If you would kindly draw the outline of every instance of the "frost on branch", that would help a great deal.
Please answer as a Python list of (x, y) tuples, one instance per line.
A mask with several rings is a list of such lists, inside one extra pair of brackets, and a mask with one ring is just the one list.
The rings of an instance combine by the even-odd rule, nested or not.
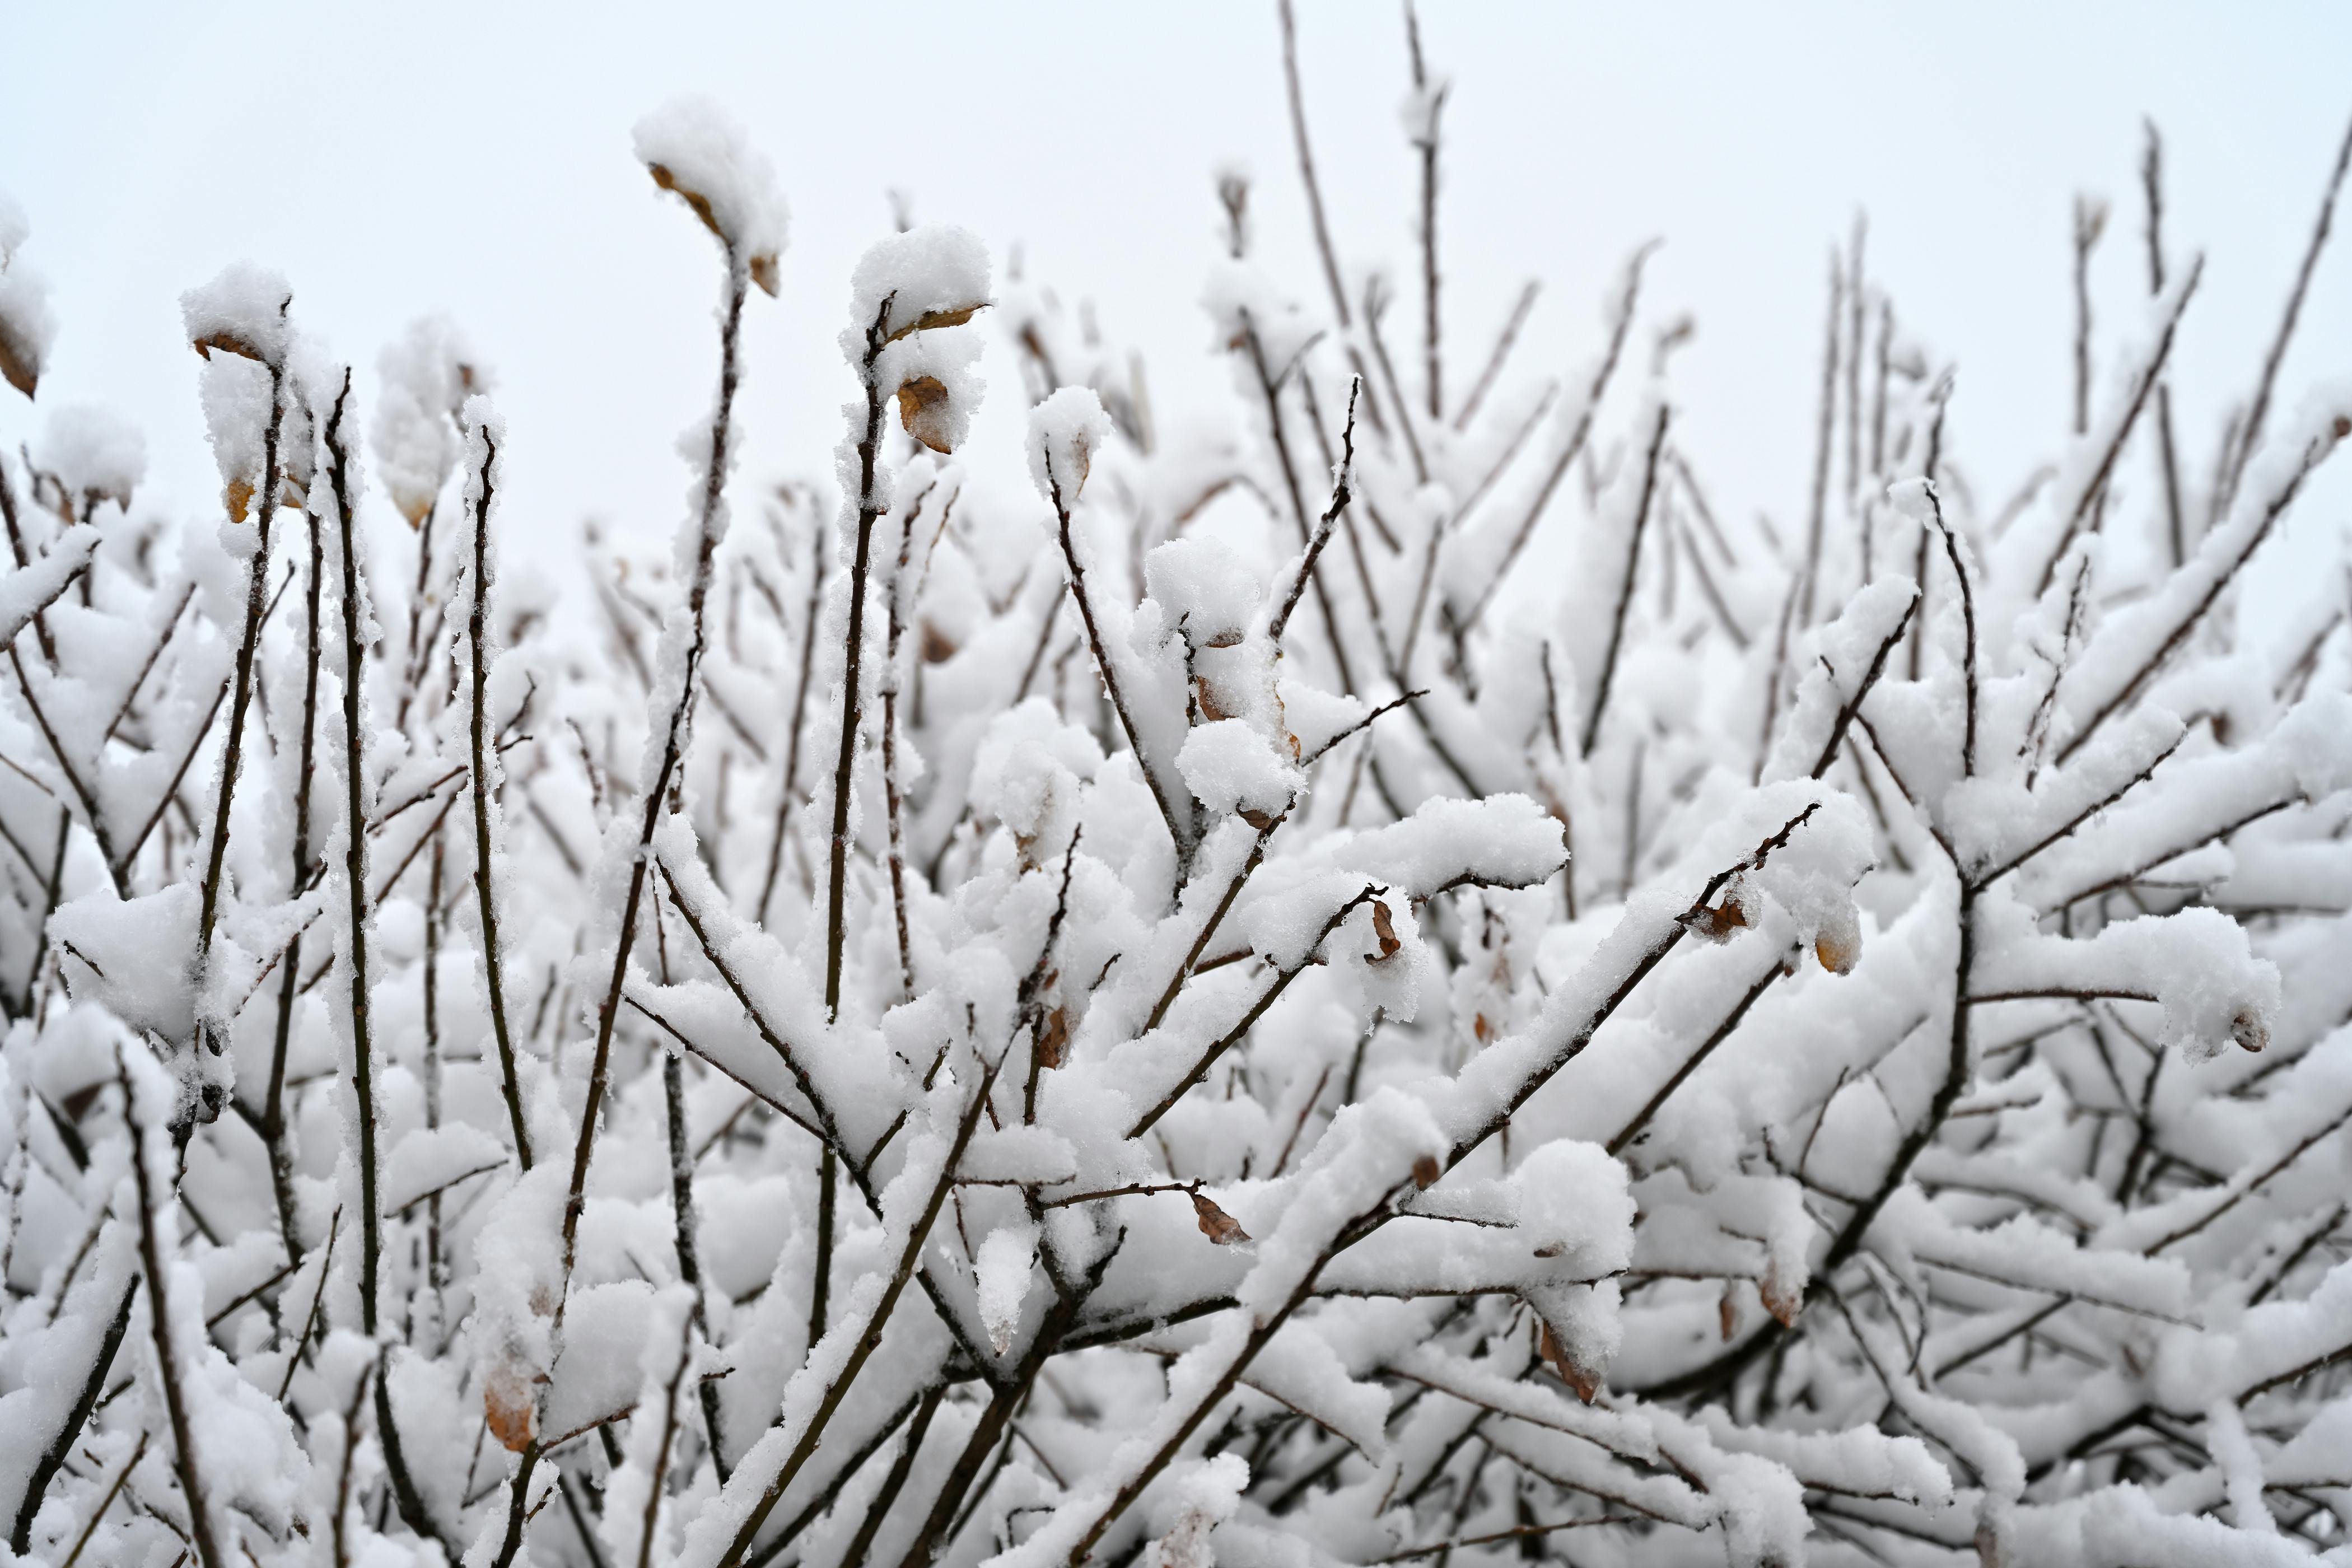
[[(2333, 576), (2302, 606), (2241, 605), (2242, 574), (2352, 431), (2347, 384), (2256, 384), (2218, 445), (2165, 413), (2199, 279), (2150, 218), (2154, 285), (2084, 345), (2080, 418), (2035, 494), (1992, 510), (1977, 406), (1853, 244), (1839, 250), (1823, 348), (1775, 394), (1818, 395), (1811, 485), (1780, 497), (1709, 468), (1674, 372), (1689, 319), (1642, 300), (1640, 247), (1558, 375), (1520, 369), (1518, 300), (1460, 301), (1439, 265), (1448, 86), (1413, 40), (1414, 256), (1278, 276), (1253, 253), (1252, 204), (1286, 199), (1228, 174), (1198, 262), (1231, 407), (1154, 412), (1144, 364), (1092, 313), (943, 226), (883, 237), (855, 267), (840, 342), (856, 382), (834, 460), (740, 420), (746, 295), (777, 289), (785, 216), (771, 166), (719, 110), (689, 101), (641, 121), (636, 153), (724, 247), (711, 401), (687, 413), (686, 509), (666, 552), (586, 531), (584, 599), (556, 603), (521, 462), (558, 437), (502, 417), (460, 329), (427, 319), (383, 351), (373, 393), (305, 329), (285, 280), (239, 263), (182, 300), (222, 502), (150, 493), (138, 432), (94, 410), (44, 407), (2, 458), (0, 735), (0, 1563), (1027, 1568), (1340, 1563), (2287, 1563), (2346, 1552), (2352, 1230), (2341, 1181), (2352, 1117), (2352, 628)], [(28, 395), (51, 332), (14, 206), (0, 207), (0, 358)], [(988, 453), (982, 334), (1002, 329), (1028, 416)]]

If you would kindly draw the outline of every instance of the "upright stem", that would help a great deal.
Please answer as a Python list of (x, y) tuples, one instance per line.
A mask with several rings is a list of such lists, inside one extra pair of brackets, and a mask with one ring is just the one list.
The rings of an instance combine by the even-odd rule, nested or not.
[(826, 966), (824, 1001), (829, 1018), (837, 1017), (841, 991), (846, 862), (849, 845), (849, 821), (856, 740), (862, 719), (861, 686), (865, 600), (869, 573), (873, 528), (881, 510), (877, 491), (877, 473), (883, 426), (885, 394), (877, 373), (877, 363), (887, 341), (884, 331), (894, 295), (886, 296), (866, 332), (861, 374), (866, 397), (864, 432), (856, 448), (860, 466), (858, 510), (848, 596), (841, 726), (835, 771), (827, 892)]
[(1939, 460), (1944, 405), (1939, 402), (1930, 427), (1927, 452), (1927, 495), (1936, 529), (1941, 536), (1958, 589), (1963, 613), (1964, 734), (1962, 757), (1964, 776), (1974, 776), (1978, 731), (1978, 635), (1972, 591), (1955, 533), (1944, 516), (1933, 475)]
[(885, 670), (881, 691), (883, 701), (882, 749), (888, 839), (888, 866), (904, 998), (911, 1001), (916, 990), (906, 891), (905, 852), (897, 751), (898, 703), (901, 678), (902, 608), (903, 580), (910, 563), (916, 516), (909, 516), (904, 528), (889, 595)]
[(146, 1279), (152, 1335), (174, 1447), (174, 1467), (190, 1520), (190, 1532), (200, 1568), (225, 1568), (210, 1518), (210, 1502), (200, 1481), (178, 1357), (171, 1327), (165, 1265), (159, 1244), (145, 1130), (137, 1118), (134, 1091), (127, 1070), (120, 1073), (139, 1211), (141, 1260)]
[[(695, 1233), (696, 1209), (693, 1186), (695, 1164), (690, 1146), (682, 1081), (682, 1063), (676, 1053), (663, 1052), (663, 1076), (671, 1181), (675, 1242), (680, 1279), (695, 1293), (694, 1313), (697, 1325), (704, 1321), (704, 1289)], [(710, 1452), (722, 1487), (730, 1470), (722, 1446), (719, 1391), (714, 1382), (698, 1381), (698, 1394)]]
[(377, 1117), (374, 1096), (368, 944), (367, 827), (364, 803), (366, 755), (362, 710), (365, 650), (362, 638), (362, 605), (348, 448), (341, 430), (350, 395), (349, 370), (324, 432), (341, 548), (343, 651), (342, 711), (345, 746), (345, 880), (348, 901), (351, 1012), (362, 1194), (362, 1265), (361, 1302), (363, 1331), (373, 1338), (377, 1330), (381, 1234), (378, 1195)]
[(278, 500), (278, 449), (283, 414), (284, 371), (281, 364), (269, 364), (270, 410), (265, 430), (261, 482), (254, 496), (257, 538), (248, 570), (245, 621), (235, 666), (221, 774), (206, 869), (201, 888), (192, 987), (197, 999), (199, 1044), (217, 1056), (222, 1048), (219, 1022), (207, 1017), (204, 996), (225, 863), (233, 796), (241, 762), (245, 722), (254, 687), (254, 670), (261, 627), (268, 607), (267, 579), (271, 526)]
[(1809, 510), (1806, 551), (1794, 615), (1794, 628), (1801, 631), (1811, 625), (1822, 562), (1826, 500), (1833, 434), (1843, 279), (1835, 254), (1832, 256), (1828, 320), (1822, 360), (1816, 449)]
[[(290, 1149), (287, 1147), (284, 1103), (285, 1079), (292, 1021), (300, 989), (302, 934), (299, 930), (289, 942), (283, 960), (269, 1076), (262, 1120), (262, 1133), (270, 1163), (272, 1184), (289, 1263), (301, 1258)], [(299, 742), (289, 889), (298, 898), (309, 883), (313, 869), (310, 861), (311, 784), (314, 771), (324, 559), (319, 514), (306, 509), (305, 518), (310, 552), (305, 628), (306, 658), (301, 731)]]
[[(1424, 338), (1427, 411), (1433, 429), (1443, 417), (1440, 293), (1436, 221), (1439, 146), (1437, 123), (1446, 93), (1441, 88), (1433, 100), (1423, 106), (1423, 134), (1414, 140), (1421, 163), (1421, 219), (1425, 328)], [(1427, 95), (1427, 79), (1416, 14), (1408, 0), (1406, 20), (1415, 92)]]
[(810, 689), (824, 579), (824, 529), (821, 524), (813, 530), (810, 592), (804, 620), (775, 827), (755, 918), (765, 922), (787, 842), (790, 815), (798, 796), (798, 765), (808, 692)]
[(562, 1276), (568, 1286), (575, 1260), (578, 1226), (584, 1205), (584, 1186), (593, 1150), (596, 1125), (609, 1074), (611, 1044), (644, 894), (651, 842), (665, 813), (670, 783), (680, 763), (689, 731), (693, 692), (707, 638), (704, 613), (718, 537), (718, 517), (724, 487), (732, 403), (739, 379), (738, 349), (740, 319), (749, 277), (746, 261), (731, 255), (722, 322), (719, 395), (712, 425), (709, 463), (698, 520), (698, 542), (685, 608), (690, 631), (677, 692), (666, 720), (664, 747), (653, 776), (646, 781), (640, 831), (616, 934), (613, 968), (598, 1012), (594, 1047), (562, 1226)]
[[(865, 602), (871, 561), (872, 531), (881, 510), (877, 491), (877, 475), (883, 428), (885, 395), (877, 374), (877, 363), (887, 340), (884, 333), (894, 294), (885, 297), (866, 331), (861, 374), (866, 394), (866, 418), (857, 450), (860, 468), (858, 511), (848, 593), (841, 722), (835, 763), (828, 867), (825, 988), (824, 1002), (829, 1020), (838, 1017), (845, 939), (845, 876), (856, 739), (862, 720), (861, 689)], [(808, 1344), (813, 1348), (825, 1332), (836, 1202), (837, 1161), (829, 1144), (820, 1156), (819, 1199)]]
[(437, 500), (425, 512), (418, 527), (418, 556), (417, 570), (409, 611), (404, 672), (394, 728), (404, 731), (409, 709), (421, 683), (426, 649), (423, 633), (425, 600), (430, 582), (434, 528), (437, 516)]
[(1627, 617), (1633, 601), (1643, 531), (1654, 498), (1657, 475), (1669, 420), (1668, 407), (1661, 403), (1645, 460), (1643, 481), (1627, 548), (1623, 574), (1615, 600), (1608, 640), (1592, 701), (1580, 739), (1580, 755), (1591, 756), (1603, 718)]
[(500, 1070), (500, 1085), (520, 1168), (532, 1168), (533, 1154), (524, 1117), (514, 1048), (504, 995), (502, 942), (499, 933), (493, 862), (493, 806), (489, 776), (493, 742), (489, 734), (487, 689), (489, 595), (490, 592), (489, 527), (498, 453), (496, 433), (486, 425), (480, 431), (484, 444), (478, 499), (474, 510), (472, 584), (467, 626), (469, 677), (468, 724), (470, 791), (475, 830), (475, 885), (481, 933), (488, 1007)]
[[(2160, 381), (2156, 389), (2159, 469), (2164, 489), (2168, 541), (2172, 566), (2177, 568), (2186, 561), (2187, 542), (2178, 458), (2172, 421), (2168, 383)], [(2153, 121), (2147, 122), (2147, 145), (2141, 168), (2147, 216), (2146, 237), (2151, 296), (2161, 295), (2165, 285), (2165, 268), (2161, 235), (2161, 143)]]

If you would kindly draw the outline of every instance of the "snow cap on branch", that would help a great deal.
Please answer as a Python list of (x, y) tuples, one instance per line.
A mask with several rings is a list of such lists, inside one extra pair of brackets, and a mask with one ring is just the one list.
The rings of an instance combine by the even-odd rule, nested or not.
[(241, 260), (226, 267), (210, 282), (184, 292), (181, 298), (184, 324), (195, 352), (209, 361), (216, 350), (274, 367), (282, 366), (292, 338), (288, 315), (292, 291), (282, 276)]
[(779, 284), (777, 263), (787, 238), (788, 209), (776, 186), (775, 168), (766, 155), (751, 146), (741, 129), (727, 112), (707, 98), (689, 96), (675, 99), (640, 119), (634, 130), (634, 150), (658, 186), (679, 195), (768, 294), (775, 296)]
[(35, 394), (39, 375), (57, 332), (57, 320), (48, 303), (46, 280), (16, 258), (16, 252), (29, 236), (30, 227), (20, 205), (4, 192), (0, 192), (0, 376), (29, 398)]
[(1059, 389), (1031, 411), (1027, 452), (1031, 476), (1041, 497), (1066, 510), (1074, 506), (1085, 485), (1093, 456), (1110, 437), (1112, 423), (1096, 394), (1086, 386), (1066, 386)]

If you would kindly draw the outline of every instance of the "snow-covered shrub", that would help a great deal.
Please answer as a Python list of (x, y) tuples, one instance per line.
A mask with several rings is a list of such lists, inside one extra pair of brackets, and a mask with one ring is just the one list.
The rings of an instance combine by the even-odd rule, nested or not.
[[(685, 521), (664, 561), (587, 546), (594, 605), (554, 614), (527, 572), (501, 574), (509, 432), (457, 329), (426, 321), (385, 354), (375, 391), (308, 337), (286, 280), (238, 266), (183, 301), (224, 489), (215, 516), (179, 526), (141, 492), (142, 441), (102, 413), (58, 408), (0, 479), (13, 568), (2, 578), (0, 1049), (0, 1563), (759, 1564), (1314, 1564), (1555, 1558), (1582, 1563), (2263, 1563), (2342, 1546), (2352, 1474), (2352, 1269), (2340, 1265), (2352, 1084), (2352, 641), (2337, 582), (2273, 643), (2238, 637), (2233, 584), (2352, 426), (2352, 382), (2290, 398), (2270, 367), (2205, 466), (2177, 446), (2167, 367), (2199, 276), (2154, 233), (2140, 327), (2083, 351), (2077, 429), (2032, 492), (1993, 510), (1971, 489), (1944, 359), (1909, 338), (1853, 245), (1831, 298), (1813, 482), (1796, 527), (1736, 526), (1676, 445), (1673, 321), (1653, 326), (1633, 254), (1580, 366), (1522, 385), (1507, 363), (1527, 296), (1474, 378), (1442, 336), (1434, 225), (1445, 90), (1415, 46), (1405, 129), (1421, 163), (1412, 310), (1329, 248), (1302, 299), (1255, 264), (1244, 175), (1219, 178), (1229, 231), (1205, 294), (1240, 416), (1229, 442), (1163, 439), (1133, 363), (952, 228), (885, 237), (855, 270), (841, 342), (853, 390), (833, 483), (754, 493), (738, 468), (738, 337), (787, 235), (772, 168), (722, 114), (688, 102), (638, 126), (637, 156), (719, 242), (718, 394), (686, 437)], [(981, 399), (1027, 395), (1032, 501), (965, 504), (963, 450)], [(28, 396), (54, 331), (13, 205), (0, 205), (0, 369)], [(984, 388), (974, 364), (995, 331), (1025, 386)]]

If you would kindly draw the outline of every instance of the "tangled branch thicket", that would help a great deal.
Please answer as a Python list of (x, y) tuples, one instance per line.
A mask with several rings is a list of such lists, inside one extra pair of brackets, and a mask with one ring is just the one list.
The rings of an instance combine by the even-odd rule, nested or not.
[[(1293, 53), (1291, 121), (1322, 263), (1302, 302), (1254, 262), (1249, 183), (1231, 174), (1208, 299), (1241, 415), (1225, 444), (1162, 440), (1135, 362), (944, 227), (887, 237), (858, 265), (841, 343), (855, 381), (829, 520), (816, 486), (777, 489), (739, 522), (738, 343), (776, 292), (785, 219), (769, 166), (715, 110), (675, 105), (639, 125), (637, 155), (720, 244), (717, 400), (688, 438), (688, 515), (667, 563), (590, 549), (594, 624), (574, 628), (499, 579), (509, 434), (455, 330), (426, 322), (386, 353), (374, 395), (305, 333), (285, 282), (242, 266), (184, 298), (225, 510), (184, 529), (131, 509), (140, 439), (104, 414), (59, 407), (0, 478), (13, 569), (0, 579), (0, 1010), (2, 1563), (185, 1564), (1276, 1565), (1403, 1563), (2182, 1564), (2296, 1563), (2352, 1543), (2352, 638), (2341, 580), (2246, 640), (2234, 585), (2352, 426), (2352, 382), (2294, 401), (2277, 383), (2311, 262), (2237, 414), (2203, 461), (2175, 428), (2168, 368), (2200, 268), (2164, 237), (2151, 131), (2138, 326), (2094, 339), (2087, 264), (2107, 209), (2078, 209), (2074, 428), (2028, 490), (1996, 509), (1971, 485), (1948, 363), (1908, 336), (1855, 231), (1832, 273), (1810, 493), (1791, 527), (1712, 510), (1667, 386), (1683, 325), (1651, 326), (1633, 255), (1585, 366), (1527, 383), (1508, 364), (1532, 284), (1484, 357), (1448, 350), (1436, 236), (1447, 88), (1412, 40), (1408, 120), (1422, 245), (1401, 286), (1343, 263), (1321, 213)], [(962, 500), (982, 333), (1022, 366), (1034, 503)], [(54, 331), (13, 213), (0, 227), (0, 361), (29, 397)], [(2315, 258), (2352, 149), (2326, 174)]]

